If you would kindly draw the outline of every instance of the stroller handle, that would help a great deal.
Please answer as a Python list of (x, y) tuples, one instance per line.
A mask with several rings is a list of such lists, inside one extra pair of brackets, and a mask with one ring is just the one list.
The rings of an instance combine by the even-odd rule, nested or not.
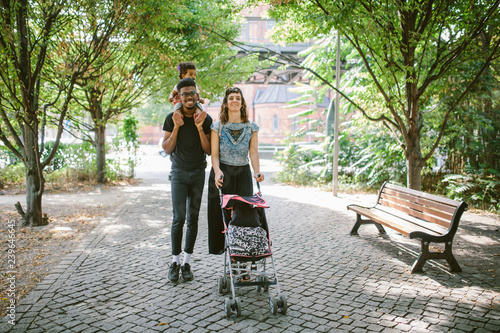
[[(220, 198), (221, 202), (222, 205), (222, 199), (223, 195), (222, 190), (222, 186), (218, 188)], [(260, 184), (257, 180), (256, 182), (258, 190), (258, 193), (260, 196), (261, 192)], [(219, 179), (223, 179), (223, 175), (222, 174), (219, 178)], [(260, 172), (257, 176), (258, 176), (259, 179), (261, 176)]]
[[(258, 190), (258, 193), (261, 194), (260, 184), (257, 180), (256, 182)], [(257, 176), (258, 176), (259, 179), (261, 176), (260, 172)]]
[[(218, 186), (219, 198), (220, 196), (221, 207), (223, 203), (223, 198), (222, 187), (221, 185), (219, 188)], [(220, 175), (219, 179), (223, 180), (221, 179), (223, 179), (223, 175)]]

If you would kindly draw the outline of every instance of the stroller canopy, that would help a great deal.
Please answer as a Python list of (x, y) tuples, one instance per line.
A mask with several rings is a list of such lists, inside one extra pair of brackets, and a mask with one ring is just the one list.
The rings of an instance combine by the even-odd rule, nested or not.
[(269, 206), (268, 206), (263, 198), (257, 195), (249, 196), (241, 196), (229, 194), (223, 196), (222, 208), (231, 209), (235, 202), (240, 201), (254, 206), (260, 208), (269, 208)]

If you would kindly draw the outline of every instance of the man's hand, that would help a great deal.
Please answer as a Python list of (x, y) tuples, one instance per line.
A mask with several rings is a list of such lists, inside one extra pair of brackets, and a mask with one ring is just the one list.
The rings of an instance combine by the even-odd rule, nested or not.
[(195, 124), (198, 129), (198, 131), (202, 131), (203, 129), (203, 124), (207, 116), (207, 114), (205, 111), (201, 111), (203, 112), (197, 113), (194, 116), (195, 119), (194, 120)]
[(183, 126), (184, 124), (183, 117), (182, 113), (178, 110), (176, 111), (175, 111), (172, 117), (174, 124), (174, 126)]

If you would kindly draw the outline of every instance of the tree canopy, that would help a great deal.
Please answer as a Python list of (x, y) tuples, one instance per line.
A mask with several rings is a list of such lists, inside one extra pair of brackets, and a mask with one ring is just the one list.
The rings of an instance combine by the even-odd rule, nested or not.
[[(166, 97), (178, 79), (175, 67), (179, 61), (196, 60), (200, 70), (202, 86), (209, 95), (222, 94), (224, 85), (240, 79), (248, 67), (246, 59), (237, 58), (226, 42), (214, 37), (213, 30), (235, 39), (238, 33), (237, 7), (229, 0), (216, 0), (208, 2), (193, 0), (156, 1), (152, 0), (117, 0), (49, 1), (8, 0), (0, 2), (0, 139), (26, 166), (26, 183), (27, 213), (18, 204), (18, 209), (28, 225), (42, 225), (42, 197), (44, 190), (44, 169), (49, 165), (57, 150), (64, 127), (64, 123), (68, 116), (74, 120), (85, 115), (83, 111), (88, 110), (94, 122), (94, 131), (99, 132), (102, 145), (106, 123), (112, 118), (136, 106), (139, 101), (152, 94)], [(47, 124), (57, 127), (55, 141), (48, 154), (44, 154), (44, 135)]]
[[(479, 2), (469, 1), (424, 0), (420, 1), (366, 1), (362, 0), (332, 1), (270, 0), (269, 15), (278, 22), (273, 33), (274, 39), (291, 43), (329, 35), (337, 32), (353, 46), (357, 60), (350, 64), (352, 68), (357, 66), (359, 70), (351, 72), (351, 91), (343, 91), (344, 96), (349, 95), (349, 102), (368, 119), (381, 123), (389, 129), (404, 151), (407, 161), (408, 187), (421, 189), (421, 170), (427, 160), (432, 156), (440, 141), (451, 117), (456, 111), (457, 106), (479, 81), (492, 62), (499, 57), (499, 7), (500, 1)], [(458, 72), (465, 74), (457, 76)]]

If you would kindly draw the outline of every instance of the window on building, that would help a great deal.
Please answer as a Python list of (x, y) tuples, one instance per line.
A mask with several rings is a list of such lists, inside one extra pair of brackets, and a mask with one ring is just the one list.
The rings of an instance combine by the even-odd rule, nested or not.
[(274, 28), (275, 24), (275, 21), (273, 20), (267, 20), (266, 23), (266, 31), (268, 30), (272, 30), (270, 29)]
[(273, 118), (273, 131), (277, 132), (279, 129), (279, 119), (278, 115), (275, 114)]
[(297, 117), (293, 117), (292, 124), (292, 131), (294, 132), (298, 130), (298, 119)]

